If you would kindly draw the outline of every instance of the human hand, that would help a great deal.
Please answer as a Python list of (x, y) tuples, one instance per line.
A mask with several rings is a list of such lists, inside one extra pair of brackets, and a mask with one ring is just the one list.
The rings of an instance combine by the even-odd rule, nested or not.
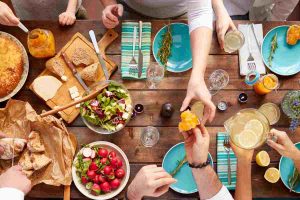
[(202, 122), (204, 125), (208, 119), (210, 123), (213, 119), (214, 119), (216, 110), (216, 108), (214, 104), (211, 100), (211, 95), (206, 86), (204, 79), (199, 80), (195, 80), (191, 78), (188, 85), (187, 92), (186, 96), (183, 102), (182, 106), (180, 110), (181, 112), (185, 110), (189, 105), (192, 99), (194, 99), (202, 101), (204, 105), (204, 113), (203, 118), (201, 122)]
[(118, 17), (121, 17), (123, 14), (123, 5), (121, 4), (116, 4), (112, 5), (106, 6), (102, 13), (102, 20), (105, 27), (111, 29), (109, 28), (114, 28), (119, 24), (119, 20)]
[(75, 23), (76, 19), (75, 13), (67, 11), (62, 13), (59, 16), (59, 23), (64, 26), (65, 25), (71, 25)]
[(168, 191), (170, 185), (176, 182), (176, 179), (172, 178), (162, 167), (158, 167), (155, 165), (148, 165), (141, 168), (141, 169), (131, 183), (128, 188), (128, 190), (127, 195), (130, 200), (139, 200), (143, 198), (145, 196), (155, 197), (159, 197), (160, 196)]
[(270, 132), (271, 136), (275, 136), (277, 138), (277, 142), (272, 141), (274, 140), (269, 139), (267, 140), (267, 144), (274, 149), (280, 154), (283, 156), (290, 158), (296, 161), (297, 159), (299, 162), (300, 158), (300, 152), (295, 146), (286, 133), (287, 132), (281, 131), (279, 131), (275, 129), (272, 129)]
[(14, 14), (10, 8), (4, 3), (0, 1), (0, 24), (6, 25), (9, 26), (16, 26), (18, 25), (20, 21), (19, 20)]
[(219, 44), (220, 44), (221, 49), (224, 49), (224, 38), (227, 31), (232, 30), (234, 30), (233, 31), (237, 29), (227, 11), (225, 8), (226, 7), (223, 7), (216, 10), (216, 30)]
[(207, 161), (209, 144), (209, 134), (207, 130), (202, 123), (195, 128), (190, 131), (186, 132), (182, 132), (182, 133), (184, 137), (184, 142), (186, 153), (187, 159), (190, 164), (198, 165), (203, 163)]
[(0, 176), (0, 188), (7, 187), (13, 188), (17, 189), (21, 191), (26, 195), (31, 189), (31, 182), (25, 175), (22, 171), (22, 168), (19, 166), (17, 165), (10, 168), (1, 175)]
[(233, 143), (230, 140), (230, 145), (237, 158), (237, 160), (242, 162), (251, 163), (254, 151), (254, 149), (244, 149), (237, 146)]

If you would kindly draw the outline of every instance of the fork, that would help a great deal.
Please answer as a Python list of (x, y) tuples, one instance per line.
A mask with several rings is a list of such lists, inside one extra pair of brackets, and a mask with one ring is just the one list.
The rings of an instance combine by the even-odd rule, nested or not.
[(231, 147), (229, 141), (229, 137), (230, 136), (226, 135), (224, 140), (223, 143), (224, 148), (227, 153), (227, 163), (228, 167), (227, 169), (228, 173), (227, 174), (228, 180), (228, 184), (231, 185), (231, 168), (230, 155), (230, 151)]
[(256, 70), (256, 66), (255, 61), (252, 54), (251, 44), (250, 33), (250, 26), (249, 24), (247, 28), (248, 34), (248, 44), (249, 56), (247, 60), (247, 64), (248, 68), (249, 71), (253, 71)]
[(133, 41), (132, 46), (133, 44), (132, 53), (132, 58), (129, 64), (130, 67), (135, 68), (137, 67), (137, 63), (135, 59), (135, 46), (136, 40), (137, 28), (138, 27), (134, 26)]

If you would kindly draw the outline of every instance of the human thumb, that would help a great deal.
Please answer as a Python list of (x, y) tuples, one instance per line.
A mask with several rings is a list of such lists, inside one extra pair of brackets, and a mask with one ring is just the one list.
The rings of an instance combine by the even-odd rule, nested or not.
[(183, 102), (181, 107), (180, 112), (182, 112), (187, 109), (187, 108), (189, 105), (192, 98), (188, 96), (187, 95)]

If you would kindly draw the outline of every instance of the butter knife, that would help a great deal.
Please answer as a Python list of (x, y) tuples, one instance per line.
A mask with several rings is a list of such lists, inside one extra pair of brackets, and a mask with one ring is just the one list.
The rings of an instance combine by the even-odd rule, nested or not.
[(100, 53), (100, 52), (97, 41), (96, 40), (95, 34), (93, 30), (90, 30), (89, 33), (91, 39), (94, 47), (94, 49), (96, 53), (101, 66), (105, 76), (106, 80), (109, 80), (109, 76), (107, 68), (105, 62), (102, 57)]
[(261, 45), (259, 41), (256, 33), (254, 24), (252, 22), (251, 27), (252, 31), (255, 37), (256, 42), (259, 49), (260, 51), (261, 49)]
[(80, 75), (77, 71), (75, 67), (72, 62), (71, 62), (66, 54), (67, 53), (62, 52), (64, 53), (61, 54), (68, 67), (70, 68), (72, 72), (75, 77), (79, 82), (86, 92), (90, 93), (90, 89), (89, 88), (82, 79)]
[(143, 64), (143, 60), (142, 45), (142, 28), (143, 24), (142, 21), (139, 21), (139, 49), (138, 64), (138, 78), (140, 78), (142, 74)]

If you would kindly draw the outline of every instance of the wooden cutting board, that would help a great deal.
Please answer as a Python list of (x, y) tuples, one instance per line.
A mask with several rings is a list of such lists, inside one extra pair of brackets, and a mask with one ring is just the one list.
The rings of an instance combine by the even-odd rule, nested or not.
[[(65, 82), (61, 81), (59, 77), (55, 75), (46, 68), (38, 77), (41, 76), (50, 75), (55, 77), (59, 79), (63, 85), (59, 89), (54, 97), (46, 102), (46, 103), (52, 110), (58, 106), (62, 106), (68, 104), (73, 101), (69, 93), (69, 88), (76, 86), (78, 90), (81, 97), (85, 92), (83, 88), (78, 81), (73, 75), (71, 71), (68, 67), (64, 61), (65, 65), (64, 67), (65, 69), (65, 74), (69, 79)], [(88, 40), (80, 33), (76, 33), (66, 45), (59, 51), (55, 57), (63, 60), (60, 53), (65, 52), (70, 59), (74, 51), (77, 47), (83, 48), (88, 51), (90, 55), (94, 61), (94, 63), (99, 62), (96, 54), (93, 47), (92, 43)], [(117, 69), (117, 65), (105, 55), (105, 51), (108, 46), (119, 36), (114, 30), (111, 29), (106, 32), (102, 38), (98, 43), (98, 45), (104, 60), (105, 60), (107, 69), (110, 75)], [(74, 106), (57, 113), (68, 123), (73, 122), (79, 114), (80, 110)], [(100, 74), (99, 79), (97, 82), (105, 80), (104, 74), (101, 67), (99, 67)], [(91, 86), (95, 82), (86, 82), (87, 86)], [(79, 72), (84, 68), (76, 67), (77, 71)], [(29, 88), (34, 92), (33, 88), (31, 83)]]

